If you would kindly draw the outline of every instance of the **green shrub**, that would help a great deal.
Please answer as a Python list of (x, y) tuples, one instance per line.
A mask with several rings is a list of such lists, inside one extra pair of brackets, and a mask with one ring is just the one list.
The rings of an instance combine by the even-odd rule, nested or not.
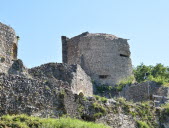
[[(167, 86), (169, 82), (169, 67), (167, 67), (161, 64), (158, 64), (154, 66), (147, 66), (142, 63), (142, 64), (138, 66), (135, 68), (134, 68), (133, 72), (134, 70), (134, 74), (136, 81), (140, 83), (141, 82), (145, 82), (143, 81), (149, 80), (154, 81), (160, 84), (165, 85)], [(144, 79), (145, 73), (149, 73), (149, 75), (147, 79), (146, 80)]]
[(137, 120), (136, 123), (137, 121), (138, 128), (151, 128), (145, 121), (141, 121)]
[(117, 84), (116, 88), (118, 91), (122, 91), (122, 90), (124, 86), (132, 84), (135, 79), (134, 76), (131, 76), (121, 81)]
[(161, 106), (163, 109), (163, 114), (168, 115), (169, 117), (169, 103), (165, 104)]
[(104, 114), (106, 114), (107, 111), (106, 110), (102, 105), (96, 102), (92, 104), (92, 105), (96, 112), (100, 112)]
[(102, 93), (109, 91), (113, 91), (115, 89), (111, 86), (107, 85), (103, 84), (104, 85), (95, 85), (97, 92)]
[(100, 101), (104, 103), (106, 103), (108, 99), (105, 97), (103, 97), (96, 95), (93, 96), (97, 99), (96, 100)]
[(94, 114), (94, 118), (99, 118), (104, 115), (102, 114), (104, 113), (99, 112)]

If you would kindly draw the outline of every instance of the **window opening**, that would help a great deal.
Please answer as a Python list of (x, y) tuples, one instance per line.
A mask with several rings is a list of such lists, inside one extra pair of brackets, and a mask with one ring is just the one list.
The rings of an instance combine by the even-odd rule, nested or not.
[(101, 79), (105, 79), (109, 76), (107, 75), (99, 75), (99, 78)]
[(125, 57), (130, 57), (128, 55), (120, 54), (120, 56)]

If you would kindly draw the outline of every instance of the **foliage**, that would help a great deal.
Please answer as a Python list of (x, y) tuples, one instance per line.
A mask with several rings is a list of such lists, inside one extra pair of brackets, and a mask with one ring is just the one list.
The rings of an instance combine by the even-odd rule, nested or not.
[(169, 103), (168, 103), (161, 105), (161, 106), (163, 110), (162, 114), (165, 115), (169, 116)]
[(131, 76), (121, 81), (117, 84), (116, 88), (118, 91), (122, 91), (122, 90), (124, 86), (132, 84), (135, 79), (134, 76)]
[(96, 95), (93, 96), (97, 99), (96, 100), (100, 101), (104, 103), (106, 103), (108, 99), (107, 98)]
[(138, 128), (151, 128), (145, 121), (141, 121), (137, 120), (136, 123), (137, 121)]
[(161, 105), (162, 110), (161, 111), (161, 118), (160, 116), (161, 121), (166, 120), (169, 115), (169, 103), (168, 103)]
[(131, 76), (129, 77), (125, 79), (124, 79), (117, 84), (116, 87), (114, 87), (107, 85), (103, 84), (103, 85), (96, 86), (97, 91), (100, 93), (108, 92), (117, 91), (121, 91), (122, 90), (124, 86), (131, 84), (132, 84), (135, 79), (134, 76)]
[(94, 118), (99, 118), (104, 115), (102, 114), (104, 113), (99, 112), (94, 114)]
[(102, 124), (97, 124), (90, 122), (85, 122), (77, 119), (73, 119), (68, 117), (63, 117), (59, 119), (45, 118), (41, 118), (35, 117), (24, 115), (15, 115), (11, 116), (7, 115), (2, 117), (0, 121), (0, 128), (12, 127), (13, 128), (107, 128), (109, 127)]
[(97, 102), (93, 103), (92, 105), (96, 112), (100, 112), (104, 114), (106, 114), (107, 111), (106, 110), (102, 105)]
[(149, 73), (149, 75), (147, 79), (148, 80), (154, 81), (160, 84), (167, 85), (168, 82), (169, 84), (169, 67), (167, 67), (161, 64), (160, 63), (154, 66), (147, 66), (142, 63), (142, 64), (138, 66), (135, 68), (134, 69), (134, 75), (136, 79), (136, 81), (140, 83), (141, 82), (147, 81), (144, 79), (145, 73)]
[(104, 93), (105, 92), (115, 90), (113, 89), (116, 89), (111, 86), (103, 84), (104, 85), (97, 85), (96, 88), (99, 93)]
[(18, 42), (20, 39), (20, 37), (18, 35), (17, 38)]
[[(150, 100), (149, 102), (142, 102), (135, 104), (132, 102), (126, 101), (126, 99), (122, 97), (118, 98), (116, 100), (118, 104), (119, 107), (122, 108), (122, 109), (125, 114), (130, 115), (135, 119), (139, 119), (140, 122), (146, 122), (144, 123), (140, 123), (140, 126), (139, 128), (147, 128), (146, 126), (143, 125), (143, 127), (141, 124), (145, 124), (145, 123), (149, 126), (148, 128), (152, 128), (156, 127), (157, 125), (154, 120), (155, 120), (155, 108), (151, 107), (150, 103), (151, 104)], [(116, 109), (118, 110), (118, 106)], [(114, 111), (116, 112), (115, 109)]]

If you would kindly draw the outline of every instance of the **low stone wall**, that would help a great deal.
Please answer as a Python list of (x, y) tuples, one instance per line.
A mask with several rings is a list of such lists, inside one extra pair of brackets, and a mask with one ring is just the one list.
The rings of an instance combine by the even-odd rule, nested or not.
[[(143, 83), (138, 84), (134, 84), (125, 86), (122, 91), (121, 93), (120, 91), (120, 96), (122, 96), (126, 98), (127, 100), (131, 100), (135, 102), (145, 101), (149, 100), (153, 100), (153, 97), (151, 96), (155, 95), (167, 97), (169, 97), (169, 88), (167, 87), (165, 87), (156, 83), (157, 82), (148, 81)], [(167, 102), (165, 101), (164, 101), (162, 102)]]

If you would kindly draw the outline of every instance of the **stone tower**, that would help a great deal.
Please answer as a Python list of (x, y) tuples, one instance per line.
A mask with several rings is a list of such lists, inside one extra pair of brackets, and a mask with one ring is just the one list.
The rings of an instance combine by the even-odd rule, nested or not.
[(6, 72), (4, 73), (8, 72), (8, 70), (12, 64), (14, 59), (15, 61), (17, 58), (18, 41), (18, 37), (15, 35), (15, 31), (10, 27), (1, 23), (0, 24), (0, 72)]
[(86, 32), (87, 33), (82, 33), (81, 35), (71, 38), (70, 39), (64, 36), (62, 36), (62, 55), (63, 61), (64, 63), (73, 64), (79, 64), (91, 78), (93, 80), (97, 83), (110, 85), (113, 86), (120, 81), (125, 79), (131, 76), (132, 74), (132, 66), (130, 56), (130, 52), (129, 45), (127, 41), (127, 39), (124, 39), (114, 36), (115, 35), (96, 33), (98, 34), (93, 34)]

